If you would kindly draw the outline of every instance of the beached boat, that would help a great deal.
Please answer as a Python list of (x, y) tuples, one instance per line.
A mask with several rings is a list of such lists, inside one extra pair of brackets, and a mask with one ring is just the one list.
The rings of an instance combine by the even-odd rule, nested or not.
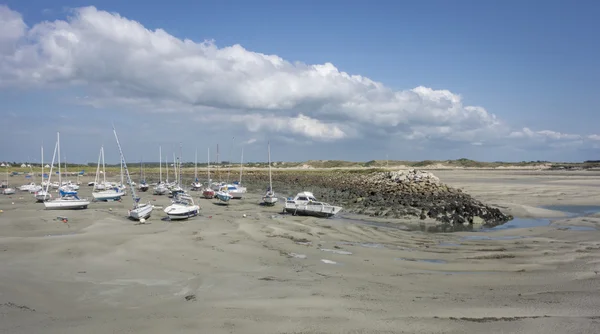
[[(76, 191), (65, 191), (62, 186), (59, 190), (60, 197), (52, 200), (48, 200), (44, 202), (45, 209), (50, 210), (65, 210), (82, 209), (86, 209), (90, 203), (90, 201), (86, 199), (82, 199), (78, 197)], [(53, 157), (49, 176), (48, 185), (44, 191), (48, 193), (50, 183), (50, 179), (52, 175), (52, 170), (54, 163), (54, 159), (58, 151), (58, 161), (59, 171), (58, 173), (59, 179), (58, 183), (61, 184), (60, 157), (60, 136), (57, 132), (57, 140)]]
[(99, 201), (113, 201), (120, 200), (122, 196), (126, 195), (123, 191), (116, 187), (114, 188), (102, 191), (92, 193), (94, 200)]
[(59, 191), (60, 197), (56, 199), (43, 202), (47, 210), (58, 209), (62, 209), (66, 210), (67, 209), (71, 210), (78, 209), (86, 209), (90, 203), (90, 201), (86, 199), (81, 199), (75, 194), (72, 195), (64, 193), (63, 191)]
[(180, 220), (187, 219), (194, 216), (197, 216), (199, 212), (199, 206), (195, 204), (192, 197), (188, 195), (184, 194), (180, 194), (174, 198), (171, 205), (165, 208), (164, 211), (168, 216), (170, 220)]
[(223, 186), (219, 191), (217, 191), (215, 195), (217, 199), (218, 199), (223, 202), (227, 203), (232, 199), (232, 195), (229, 193), (228, 188), (227, 186)]
[(143, 168), (143, 164), (141, 160), (140, 162), (140, 182), (138, 186), (138, 190), (142, 192), (146, 192), (149, 188), (149, 186), (146, 182)]
[(312, 193), (306, 191), (297, 194), (293, 199), (289, 198), (285, 201), (284, 211), (296, 215), (303, 215), (321, 217), (330, 217), (335, 215), (342, 210), (342, 207), (330, 205), (330, 204), (318, 201)]
[(159, 182), (154, 186), (153, 193), (155, 195), (164, 195), (170, 192), (166, 184), (163, 182), (162, 177), (162, 149), (159, 145)]
[(272, 183), (271, 164), (270, 143), (268, 143), (268, 160), (269, 182), (269, 187), (268, 187), (266, 192), (262, 199), (264, 205), (266, 205), (271, 206), (276, 204), (278, 200), (272, 187)]
[(11, 188), (9, 185), (8, 177), (9, 177), (8, 165), (6, 165), (6, 180), (4, 183), (4, 185), (2, 193), (5, 195), (12, 195), (16, 193), (16, 189), (15, 188)]
[(139, 204), (140, 198), (136, 196), (135, 189), (132, 183), (130, 175), (127, 167), (126, 162), (118, 137), (116, 130), (113, 125), (113, 130), (117, 145), (120, 153), (121, 165), (126, 174), (127, 180), (130, 187), (131, 194), (133, 201), (133, 205), (132, 209), (128, 210), (128, 216), (130, 219), (142, 221), (150, 217), (154, 207), (150, 202)]

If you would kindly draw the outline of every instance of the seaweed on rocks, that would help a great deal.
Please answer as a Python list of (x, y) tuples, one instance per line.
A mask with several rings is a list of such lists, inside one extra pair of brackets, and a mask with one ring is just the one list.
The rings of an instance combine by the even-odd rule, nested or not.
[[(487, 205), (465, 193), (460, 189), (453, 188), (441, 182), (439, 178), (429, 172), (413, 169), (396, 171), (364, 171), (344, 170), (280, 172), (273, 175), (274, 188), (279, 195), (292, 196), (297, 192), (305, 190), (312, 191), (317, 198), (326, 202), (343, 206), (345, 212), (397, 218), (413, 217), (420, 220), (433, 219), (445, 224), (454, 224), (470, 225), (482, 220), (486, 226), (495, 226), (511, 220), (512, 216), (503, 214), (499, 209)], [(246, 174), (246, 185), (257, 184), (262, 190), (268, 179), (268, 175), (263, 172), (253, 171)]]

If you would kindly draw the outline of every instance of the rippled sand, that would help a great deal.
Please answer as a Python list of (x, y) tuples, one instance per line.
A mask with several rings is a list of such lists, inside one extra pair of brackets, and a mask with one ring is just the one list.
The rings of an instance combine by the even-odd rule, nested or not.
[[(147, 225), (137, 225), (124, 218), (131, 198), (121, 203), (94, 203), (85, 211), (46, 211), (27, 194), (0, 198), (0, 287), (0, 333), (322, 333), (597, 333), (600, 326), (600, 231), (600, 215), (565, 219), (563, 212), (536, 210), (541, 205), (600, 203), (600, 188), (586, 185), (600, 184), (600, 177), (589, 174), (471, 171), (434, 171), (441, 179), (487, 202), (503, 206), (518, 217), (555, 217), (549, 226), (488, 232), (465, 232), (449, 234), (428, 234), (378, 226), (370, 226), (342, 219), (324, 219), (281, 215), (281, 206), (270, 208), (259, 206), (258, 194), (222, 207), (211, 200), (198, 200), (203, 215), (184, 222), (164, 222), (162, 210), (158, 209)], [(161, 207), (169, 204), (168, 198), (145, 195)], [(589, 230), (568, 230), (568, 226), (586, 226)], [(56, 220), (56, 216), (68, 216), (68, 224)], [(82, 187), (84, 197), (90, 190)]]

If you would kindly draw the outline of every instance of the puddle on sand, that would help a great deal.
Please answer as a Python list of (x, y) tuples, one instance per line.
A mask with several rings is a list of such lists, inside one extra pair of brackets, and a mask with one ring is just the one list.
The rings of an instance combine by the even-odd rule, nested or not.
[(489, 231), (493, 231), (509, 229), (522, 228), (529, 228), (547, 226), (551, 223), (549, 219), (543, 219), (516, 218), (506, 223), (490, 228), (485, 228), (481, 229), (482, 232)]
[(559, 211), (567, 213), (571, 217), (582, 216), (596, 213), (600, 212), (600, 206), (594, 205), (552, 205), (548, 206), (542, 206), (541, 208), (552, 210)]
[(456, 243), (446, 242), (442, 242), (438, 244), (438, 246), (443, 247), (457, 247), (462, 245), (458, 243)]
[(367, 243), (349, 242), (338, 242), (336, 243), (340, 245), (359, 246), (369, 248), (385, 248), (385, 246), (381, 244), (377, 243)]
[(593, 227), (587, 226), (556, 226), (557, 229), (562, 230), (582, 231), (597, 231), (597, 229)]
[(322, 262), (326, 264), (338, 264), (337, 262), (325, 259), (321, 259), (321, 263)]
[(471, 235), (469, 236), (465, 236), (460, 239), (463, 240), (478, 241), (483, 240), (511, 240), (527, 238), (527, 236), (493, 236), (475, 235)]
[(439, 259), (417, 259), (399, 258), (395, 258), (395, 260), (404, 261), (417, 262), (432, 263), (439, 264), (443, 264), (447, 263), (447, 261)]
[(340, 250), (329, 249), (325, 249), (321, 248), (320, 250), (322, 251), (336, 253), (334, 254), (347, 255), (351, 255), (352, 253), (352, 252)]
[(496, 274), (500, 272), (490, 271), (446, 271), (426, 270), (419, 270), (419, 272), (425, 273), (442, 274), (446, 275), (461, 274)]

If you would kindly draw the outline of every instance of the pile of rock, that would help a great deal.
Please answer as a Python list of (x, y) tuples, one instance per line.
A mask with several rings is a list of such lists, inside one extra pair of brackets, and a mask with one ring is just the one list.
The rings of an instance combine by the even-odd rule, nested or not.
[[(366, 173), (362, 171), (349, 171), (339, 170), (278, 173), (273, 176), (274, 187), (277, 193), (284, 196), (294, 196), (298, 191), (311, 190), (318, 199), (344, 207), (343, 211), (369, 215), (396, 218), (414, 217), (419, 220), (428, 218), (449, 224), (473, 224), (482, 223), (493, 226), (510, 221), (512, 217), (503, 214), (499, 209), (488, 206), (457, 189), (448, 186), (432, 173), (420, 170), (410, 170)], [(248, 173), (246, 185), (255, 182), (261, 190), (268, 181), (267, 173)]]

